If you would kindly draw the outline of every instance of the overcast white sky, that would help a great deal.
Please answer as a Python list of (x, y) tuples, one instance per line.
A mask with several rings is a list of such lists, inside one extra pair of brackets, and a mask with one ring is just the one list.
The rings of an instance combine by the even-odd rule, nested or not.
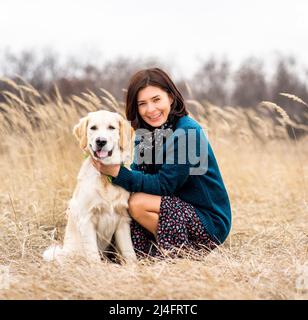
[(137, 0), (0, 0), (0, 51), (7, 47), (14, 51), (31, 48), (38, 50), (50, 48), (64, 56), (75, 55), (88, 59), (99, 56), (109, 58), (124, 56), (136, 58), (140, 57), (155, 56), (166, 62), (174, 63), (178, 68), (178, 74), (188, 74), (194, 72), (200, 61), (213, 55), (219, 58), (226, 56), (236, 63), (251, 55), (267, 59), (274, 56), (277, 51), (286, 54), (292, 54), (308, 66), (308, 0), (155, 0), (151, 1)]

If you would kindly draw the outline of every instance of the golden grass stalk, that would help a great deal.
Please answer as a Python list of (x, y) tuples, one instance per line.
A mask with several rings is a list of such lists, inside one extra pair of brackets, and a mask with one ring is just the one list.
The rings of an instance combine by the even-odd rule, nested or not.
[(191, 87), (187, 81), (185, 81), (185, 86), (188, 93), (188, 96), (191, 98), (189, 99), (193, 99), (193, 92)]
[(119, 102), (116, 99), (111, 93), (106, 90), (102, 88), (100, 88), (100, 92), (101, 91), (106, 95), (108, 99), (111, 103), (111, 104), (115, 110), (119, 110), (120, 108)]
[(285, 124), (289, 124), (291, 123), (291, 119), (290, 118), (284, 109), (283, 109), (278, 105), (272, 102), (268, 101), (262, 101), (259, 105), (259, 106), (263, 106), (268, 108), (274, 110), (282, 117), (284, 125)]
[(19, 85), (19, 89), (20, 89), (35, 96), (36, 97), (41, 97), (41, 96), (37, 90), (33, 88), (27, 86), (21, 85)]
[(2, 93), (5, 97), (9, 97), (11, 99), (16, 101), (17, 103), (18, 104), (24, 107), (26, 106), (26, 103), (23, 101), (16, 95), (9, 91), (3, 91)]
[(88, 101), (92, 103), (93, 105), (97, 107), (101, 105), (101, 101), (100, 101), (99, 97), (96, 96), (92, 91), (88, 90), (88, 93), (83, 92), (82, 94), (87, 100)]
[(54, 85), (55, 94), (56, 94), (57, 103), (60, 105), (64, 104), (63, 103), (63, 99), (60, 93), (59, 89), (57, 85)]
[(282, 96), (284, 96), (292, 100), (304, 105), (308, 107), (308, 104), (300, 98), (297, 96), (293, 94), (285, 93), (278, 93)]
[(18, 84), (12, 80), (8, 78), (4, 77), (2, 77), (1, 79), (0, 77), (0, 81), (7, 84), (8, 85), (13, 88), (17, 90), (19, 90)]

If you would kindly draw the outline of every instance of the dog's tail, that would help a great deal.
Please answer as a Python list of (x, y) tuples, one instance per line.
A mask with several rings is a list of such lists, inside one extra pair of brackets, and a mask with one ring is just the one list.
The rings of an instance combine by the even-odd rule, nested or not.
[(53, 260), (58, 260), (58, 259), (62, 252), (62, 248), (58, 245), (54, 244), (55, 245), (52, 245), (45, 250), (43, 254), (43, 259), (48, 262), (55, 261)]

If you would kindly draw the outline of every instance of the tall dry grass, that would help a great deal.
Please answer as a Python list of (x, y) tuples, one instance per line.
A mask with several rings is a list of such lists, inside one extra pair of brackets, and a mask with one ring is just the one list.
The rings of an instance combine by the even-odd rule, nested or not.
[[(123, 105), (103, 90), (101, 97), (88, 92), (64, 102), (58, 92), (54, 100), (42, 95), (27, 83), (20, 85), (3, 79), (17, 90), (15, 95), (5, 91), (6, 101), (0, 105), (0, 267), (6, 266), (9, 271), (9, 285), (0, 287), (0, 298), (5, 299), (307, 299), (307, 275), (303, 270), (308, 268), (307, 253), (307, 177), (308, 149), (307, 138), (291, 140), (287, 133), (287, 125), (292, 125), (288, 116), (280, 106), (274, 106), (268, 102), (263, 102), (255, 109), (243, 110), (230, 107), (220, 108), (209, 103), (202, 105), (194, 100), (186, 101), (190, 112), (205, 127), (219, 163), (231, 201), (233, 214), (233, 226), (230, 235), (224, 244), (209, 254), (192, 252), (181, 259), (144, 260), (135, 265), (120, 265), (104, 261), (98, 266), (89, 265), (83, 261), (76, 261), (61, 267), (43, 262), (40, 254), (51, 242), (62, 239), (66, 221), (64, 212), (76, 182), (76, 176), (83, 158), (77, 143), (71, 133), (73, 125), (87, 112), (101, 108), (123, 112)], [(275, 114), (276, 118), (270, 121), (269, 114)]]

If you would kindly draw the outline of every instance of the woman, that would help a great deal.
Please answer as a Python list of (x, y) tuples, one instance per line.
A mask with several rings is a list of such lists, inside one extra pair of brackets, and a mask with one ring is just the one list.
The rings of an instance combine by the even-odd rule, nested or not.
[[(173, 82), (165, 72), (158, 68), (152, 68), (139, 71), (130, 79), (126, 100), (126, 116), (136, 131), (135, 150), (135, 159), (130, 170), (119, 165), (105, 165), (93, 160), (94, 165), (101, 173), (112, 177), (112, 183), (120, 186), (132, 192), (129, 201), (129, 212), (132, 218), (131, 230), (133, 243), (137, 254), (160, 255), (161, 249), (184, 248), (196, 248), (205, 247), (211, 249), (225, 240), (230, 230), (231, 224), (231, 211), (228, 197), (214, 154), (200, 125), (188, 115), (183, 98)], [(193, 150), (197, 151), (193, 160), (191, 161)]]

